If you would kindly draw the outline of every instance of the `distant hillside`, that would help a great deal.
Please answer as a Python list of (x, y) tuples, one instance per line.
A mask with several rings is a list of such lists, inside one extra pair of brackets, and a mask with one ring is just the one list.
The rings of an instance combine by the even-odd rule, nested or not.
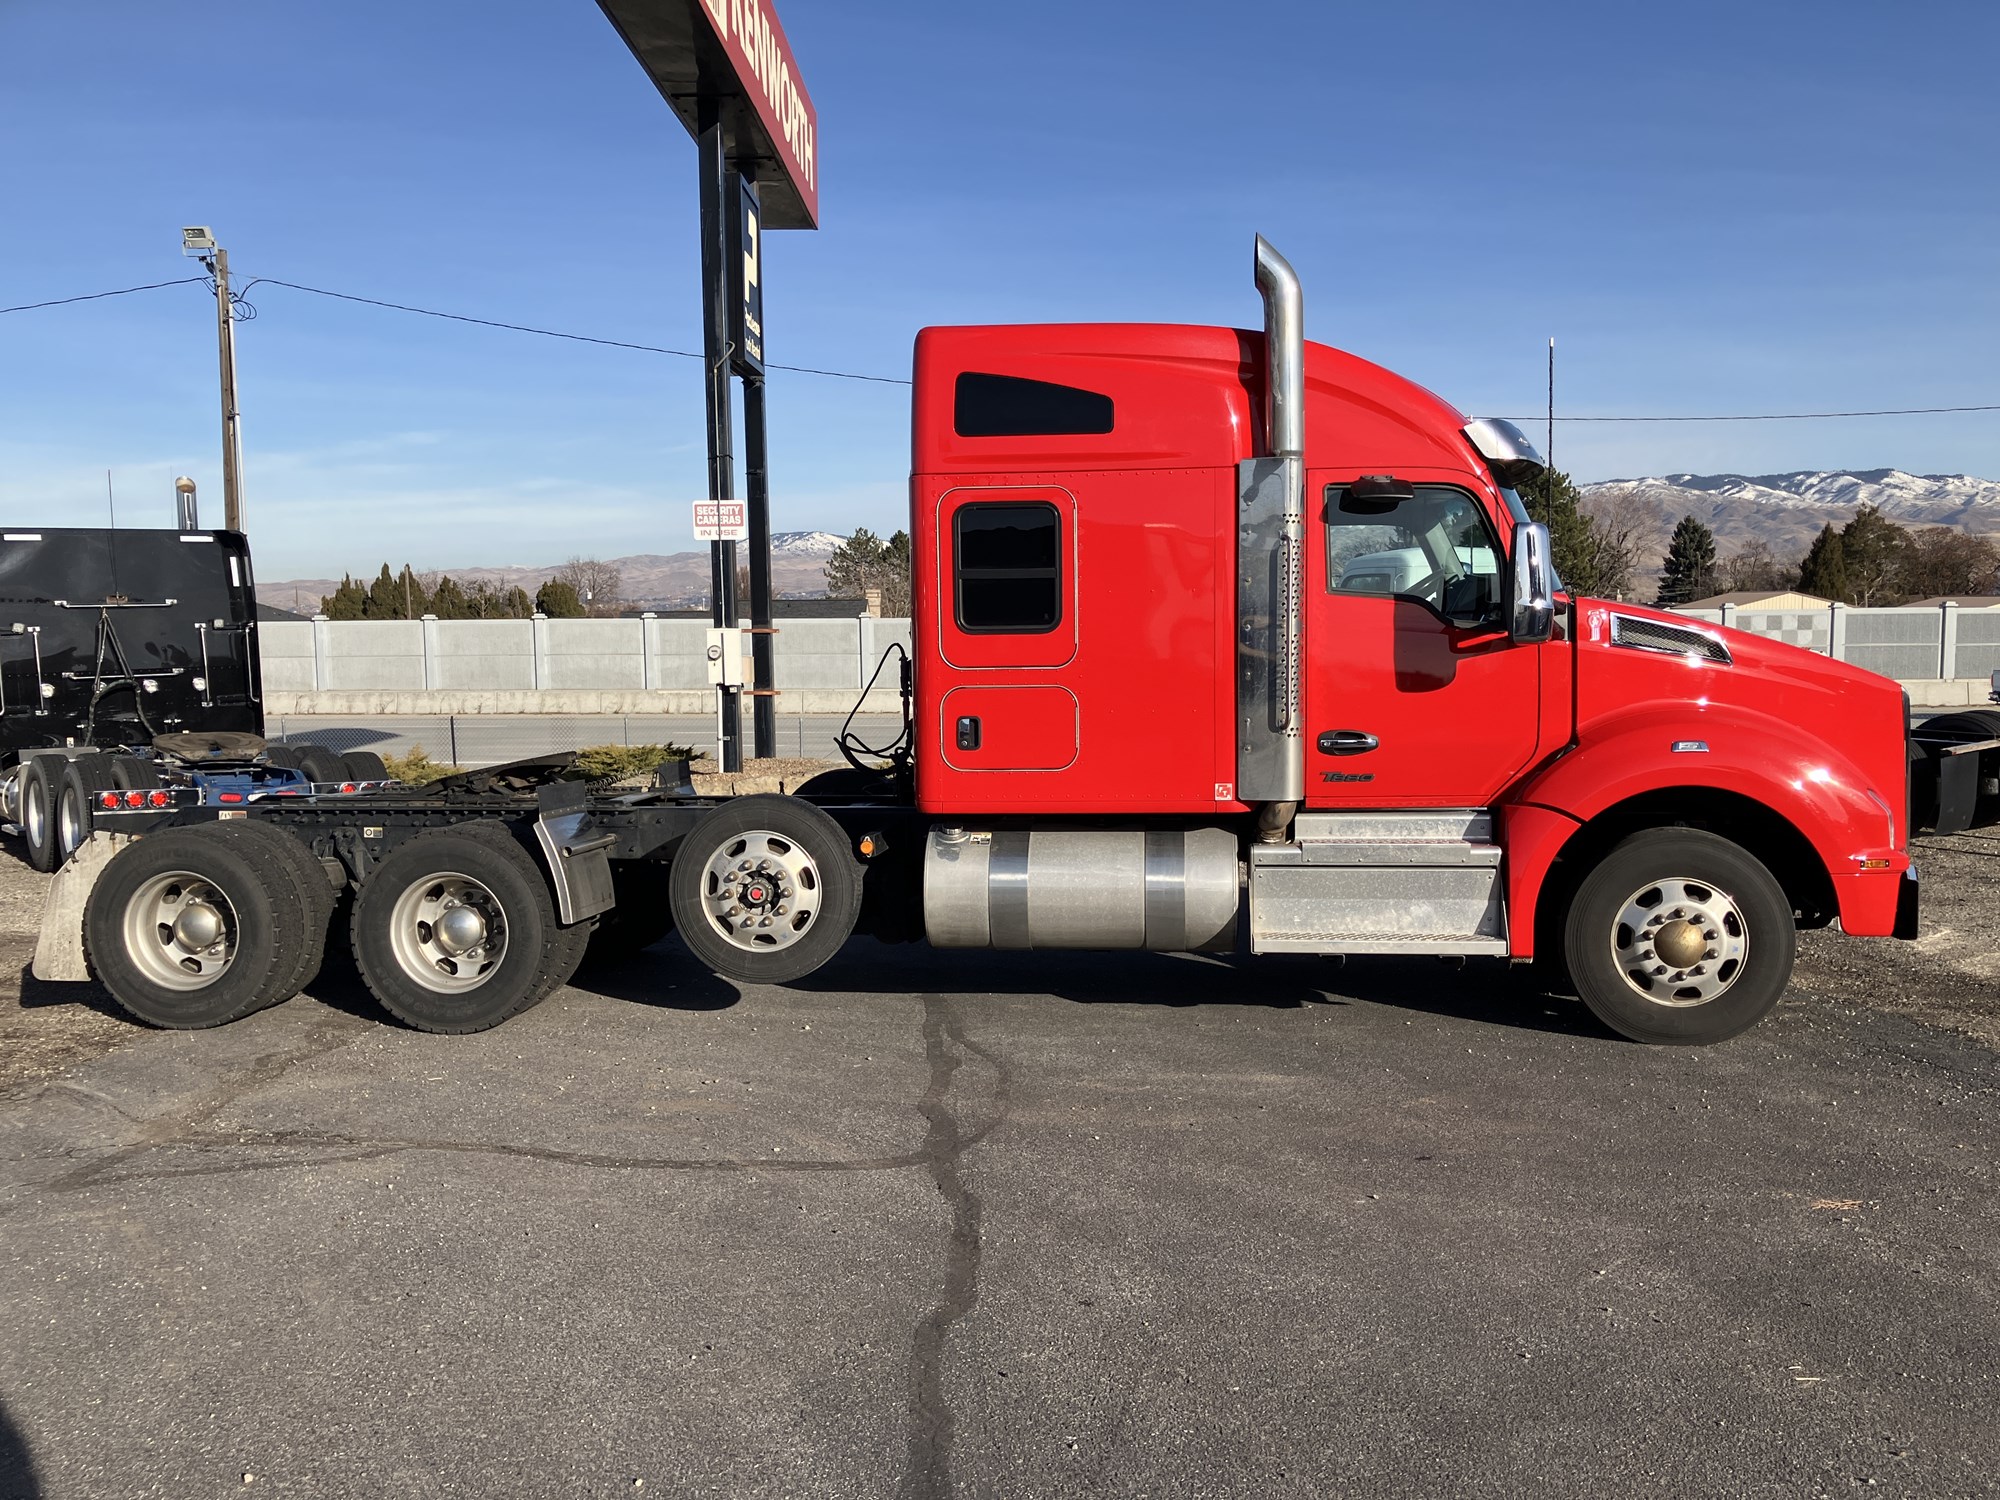
[(1599, 482), (1580, 487), (1585, 503), (1626, 497), (1654, 517), (1661, 549), (1675, 521), (1690, 513), (1713, 529), (1724, 556), (1753, 540), (1764, 540), (1781, 559), (1801, 556), (1825, 523), (1843, 524), (1863, 505), (1872, 504), (1897, 523), (1908, 526), (1950, 526), (1976, 532), (2000, 532), (2000, 482), (1963, 475), (1917, 475), (1894, 469), (1859, 471), (1811, 471), (1757, 476), (1680, 474)]
[[(676, 608), (706, 600), (710, 585), (710, 554), (705, 549), (671, 554), (640, 554), (602, 560), (620, 570), (625, 597), (640, 608)], [(782, 597), (813, 597), (825, 593), (825, 561), (845, 539), (824, 531), (774, 533), (772, 540), (773, 593)], [(261, 602), (310, 616), (339, 583), (338, 577), (259, 582), (257, 593)], [(557, 562), (509, 567), (446, 567), (441, 570), (465, 585), (485, 579), (501, 587), (518, 585), (531, 594), (563, 566)], [(383, 560), (398, 568), (402, 560), (391, 558), (359, 565), (354, 572), (361, 583), (370, 583)]]

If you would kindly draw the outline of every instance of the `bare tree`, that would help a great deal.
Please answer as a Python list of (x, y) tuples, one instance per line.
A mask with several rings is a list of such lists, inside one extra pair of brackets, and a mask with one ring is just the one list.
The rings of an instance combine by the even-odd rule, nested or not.
[(622, 575), (619, 569), (598, 559), (573, 556), (555, 572), (555, 579), (569, 585), (585, 603), (587, 614), (593, 616), (615, 615), (623, 609)]
[(1634, 575), (1643, 560), (1661, 551), (1661, 531), (1657, 510), (1628, 488), (1599, 491), (1579, 507), (1590, 523), (1596, 547), (1596, 586), (1605, 597), (1624, 600), (1638, 590)]
[(1762, 538), (1753, 538), (1734, 553), (1722, 560), (1720, 570), (1722, 588), (1727, 592), (1742, 592), (1762, 590), (1788, 590), (1794, 587), (1800, 571), (1800, 563), (1782, 561)]

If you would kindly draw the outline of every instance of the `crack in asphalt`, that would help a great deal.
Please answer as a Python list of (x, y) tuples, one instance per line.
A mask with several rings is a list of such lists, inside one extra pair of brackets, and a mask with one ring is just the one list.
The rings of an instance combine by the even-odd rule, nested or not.
[[(522, 1145), (443, 1139), (365, 1137), (338, 1132), (222, 1130), (208, 1126), (230, 1104), (368, 1033), (346, 1026), (315, 1032), (304, 1045), (258, 1057), (224, 1086), (186, 1111), (143, 1123), (137, 1138), (48, 1182), (47, 1190), (66, 1193), (119, 1184), (342, 1164), (412, 1153), (481, 1155), (587, 1169), (690, 1172), (851, 1173), (923, 1168), (950, 1211), (938, 1298), (912, 1329), (907, 1362), (906, 1464), (896, 1492), (901, 1500), (939, 1500), (950, 1492), (955, 1418), (944, 1388), (943, 1360), (948, 1334), (978, 1305), (985, 1204), (966, 1179), (965, 1155), (1007, 1120), (1011, 1104), (1012, 1070), (998, 1054), (969, 1037), (949, 998), (926, 994), (921, 1021), (928, 1075), (915, 1109), (925, 1122), (924, 1140), (915, 1151), (868, 1157), (825, 1160), (625, 1156)], [(974, 1058), (984, 1063), (992, 1075), (991, 1113), (970, 1128), (953, 1102), (958, 1071)], [(230, 1159), (183, 1165), (134, 1166), (140, 1158), (172, 1148), (227, 1155)], [(257, 1149), (305, 1153), (270, 1159), (242, 1159)]]
[[(927, 1123), (921, 1161), (953, 1214), (945, 1249), (943, 1283), (937, 1303), (913, 1330), (908, 1365), (907, 1461), (897, 1493), (900, 1500), (938, 1500), (949, 1493), (955, 1418), (944, 1390), (942, 1358), (949, 1329), (977, 1307), (982, 1253), (984, 1202), (968, 1184), (962, 1161), (966, 1152), (1007, 1117), (1012, 1073), (997, 1055), (969, 1039), (949, 1001), (938, 995), (924, 996), (923, 1032), (929, 1069), (928, 1085), (917, 1107)], [(950, 1102), (955, 1075), (969, 1054), (983, 1059), (994, 1072), (993, 1117), (984, 1130), (966, 1132)]]

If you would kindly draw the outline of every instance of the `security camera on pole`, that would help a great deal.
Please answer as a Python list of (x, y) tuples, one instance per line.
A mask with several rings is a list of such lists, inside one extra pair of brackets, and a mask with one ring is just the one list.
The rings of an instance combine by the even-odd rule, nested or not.
[(217, 245), (212, 229), (206, 226), (183, 227), (183, 253), (199, 259), (212, 277), (216, 291), (223, 447), (222, 458), (224, 529), (235, 532), (243, 531), (241, 483), (241, 451), (233, 333), (234, 313), (230, 289), (228, 252)]

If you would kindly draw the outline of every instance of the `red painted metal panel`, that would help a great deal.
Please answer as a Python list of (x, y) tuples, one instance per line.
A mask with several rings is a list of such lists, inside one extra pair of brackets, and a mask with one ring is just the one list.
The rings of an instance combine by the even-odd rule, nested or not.
[[(954, 771), (963, 773), (1063, 771), (1076, 761), (1079, 745), (1080, 706), (1075, 694), (1065, 687), (1027, 684), (958, 687), (943, 695), (937, 736), (942, 761)], [(962, 718), (971, 718), (980, 725), (977, 748), (958, 748), (957, 725)]]

